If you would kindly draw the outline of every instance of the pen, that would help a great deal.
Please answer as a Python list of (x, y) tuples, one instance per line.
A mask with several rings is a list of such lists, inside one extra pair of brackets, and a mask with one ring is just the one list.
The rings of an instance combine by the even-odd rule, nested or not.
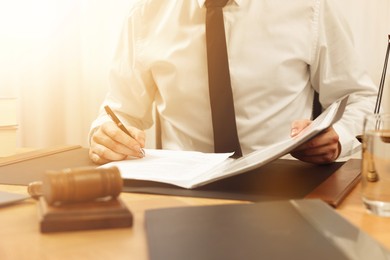
[[(107, 104), (104, 108), (106, 112), (118, 127), (129, 136), (133, 138), (134, 138), (115, 114)], [(143, 156), (145, 156), (145, 153), (143, 149), (141, 148), (140, 147), (140, 151)]]

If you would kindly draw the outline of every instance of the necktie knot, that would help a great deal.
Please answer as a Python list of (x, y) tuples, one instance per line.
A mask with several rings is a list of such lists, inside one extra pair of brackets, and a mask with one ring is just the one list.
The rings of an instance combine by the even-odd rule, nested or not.
[(224, 7), (227, 4), (228, 0), (206, 0), (206, 4), (205, 2), (206, 8), (220, 7)]

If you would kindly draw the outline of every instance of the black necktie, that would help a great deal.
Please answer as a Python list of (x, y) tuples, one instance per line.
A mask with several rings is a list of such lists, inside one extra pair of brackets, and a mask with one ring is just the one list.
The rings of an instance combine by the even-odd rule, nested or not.
[(233, 97), (231, 85), (228, 60), (222, 9), (229, 0), (206, 0), (206, 6), (207, 10), (206, 17), (206, 32), (207, 52), (208, 68), (209, 88), (213, 127), (214, 141), (214, 149), (216, 153), (227, 152), (236, 152), (233, 156), (237, 158), (242, 156), (241, 148), (239, 142), (237, 131), (235, 116)]

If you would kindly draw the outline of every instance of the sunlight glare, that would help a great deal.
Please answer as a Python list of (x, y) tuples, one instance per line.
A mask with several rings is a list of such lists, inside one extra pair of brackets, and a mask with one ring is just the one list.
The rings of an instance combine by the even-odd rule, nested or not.
[(63, 20), (64, 16), (68, 15), (74, 5), (78, 1), (74, 0), (26, 0), (0, 0), (0, 37), (4, 39), (21, 38), (32, 38), (49, 37), (50, 35)]

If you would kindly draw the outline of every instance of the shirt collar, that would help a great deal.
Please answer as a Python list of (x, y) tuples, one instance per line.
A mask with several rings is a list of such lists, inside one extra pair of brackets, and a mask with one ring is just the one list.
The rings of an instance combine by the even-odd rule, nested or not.
[[(206, 0), (197, 0), (200, 7), (203, 7), (205, 3)], [(243, 0), (235, 0), (232, 2), (234, 2), (239, 6), (240, 6)]]

